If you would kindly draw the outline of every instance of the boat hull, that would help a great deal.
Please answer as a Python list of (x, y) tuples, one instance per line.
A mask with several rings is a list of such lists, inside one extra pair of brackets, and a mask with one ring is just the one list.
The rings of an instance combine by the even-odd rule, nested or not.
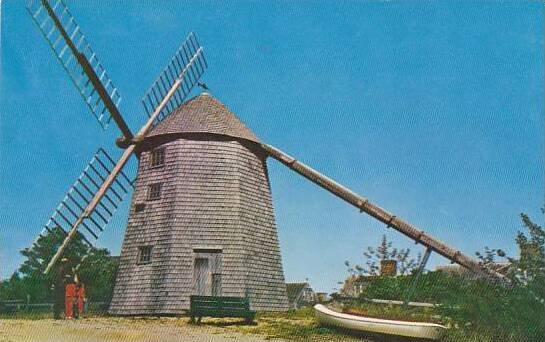
[(314, 306), (316, 316), (319, 322), (323, 324), (358, 331), (384, 334), (427, 339), (436, 340), (442, 336), (447, 327), (434, 323), (412, 322), (371, 318), (340, 313), (332, 310), (320, 304)]

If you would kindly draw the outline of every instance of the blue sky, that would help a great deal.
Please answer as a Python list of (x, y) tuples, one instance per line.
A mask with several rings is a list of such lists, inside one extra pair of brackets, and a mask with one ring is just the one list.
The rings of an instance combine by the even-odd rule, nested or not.
[[(470, 255), (486, 246), (498, 247), (516, 255), (514, 236), (521, 226), (518, 214), (527, 211), (537, 222), (544, 223), (539, 209), (544, 203), (544, 141), (543, 6), (538, 2), (469, 3), (431, 2), (211, 2), (70, 0), (66, 2), (124, 98), (120, 108), (134, 131), (145, 119), (138, 101), (190, 30), (197, 33), (210, 65), (204, 77), (214, 95), (236, 113), (262, 140), (276, 146), (415, 225)], [(113, 125), (103, 133), (24, 9), (24, 1), (2, 1), (0, 107), (0, 277), (8, 277), (22, 260), (17, 251), (31, 244), (35, 236), (98, 147), (103, 146), (115, 155), (121, 154), (112, 142), (119, 133)], [(405, 237), (371, 219), (270, 159), (270, 177), (285, 274), (288, 281), (310, 280), (317, 290), (332, 291), (346, 275), (343, 261), (363, 262), (362, 249), (376, 245), (384, 232), (400, 246), (422, 251)], [(118, 254), (127, 218), (128, 199), (98, 242)], [(428, 268), (448, 261), (433, 254)]]

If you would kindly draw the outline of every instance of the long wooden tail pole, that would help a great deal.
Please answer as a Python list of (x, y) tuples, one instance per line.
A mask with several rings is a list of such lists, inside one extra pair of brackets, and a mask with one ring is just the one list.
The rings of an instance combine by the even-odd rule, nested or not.
[(402, 233), (416, 242), (421, 244), (454, 262), (478, 274), (493, 280), (499, 280), (508, 283), (507, 278), (503, 275), (488, 268), (479, 263), (474, 259), (464, 254), (458, 250), (452, 248), (392, 214), (372, 203), (367, 199), (360, 196), (352, 191), (297, 160), (271, 145), (261, 144), (261, 147), (272, 157), (309, 180), (323, 188), (369, 215)]
[[(116, 177), (123, 168), (134, 152), (136, 145), (134, 144), (128, 146), (117, 163), (87, 206), (81, 216), (77, 219), (65, 238), (63, 242), (53, 257), (48, 264), (44, 272), (47, 275), (61, 256), (66, 248), (77, 232), (79, 226), (85, 218), (90, 216), (105, 194), (114, 181)], [(153, 126), (153, 122), (161, 112), (182, 82), (184, 76), (188, 69), (187, 66), (182, 72), (180, 76), (173, 84), (171, 88), (144, 125), (142, 127), (134, 139), (134, 141), (141, 141)], [(198, 55), (203, 51), (201, 47), (187, 65), (190, 65)]]

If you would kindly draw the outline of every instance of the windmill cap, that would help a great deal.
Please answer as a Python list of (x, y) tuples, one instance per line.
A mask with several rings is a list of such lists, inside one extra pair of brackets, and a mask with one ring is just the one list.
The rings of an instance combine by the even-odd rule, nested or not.
[(239, 118), (224, 105), (207, 92), (203, 92), (189, 100), (174, 110), (163, 119), (147, 136), (147, 138), (164, 135), (168, 135), (190, 133), (203, 133), (220, 135), (247, 140), (257, 143), (261, 143), (254, 133), (241, 122)]

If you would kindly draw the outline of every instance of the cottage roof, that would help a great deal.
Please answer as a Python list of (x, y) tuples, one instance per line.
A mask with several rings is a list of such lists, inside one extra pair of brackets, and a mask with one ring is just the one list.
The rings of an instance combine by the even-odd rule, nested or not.
[(164, 118), (146, 137), (152, 137), (161, 135), (187, 133), (205, 133), (222, 135), (246, 140), (259, 143), (259, 140), (252, 131), (245, 126), (235, 114), (231, 112), (228, 108), (208, 93), (204, 92), (189, 100), (176, 109)]

